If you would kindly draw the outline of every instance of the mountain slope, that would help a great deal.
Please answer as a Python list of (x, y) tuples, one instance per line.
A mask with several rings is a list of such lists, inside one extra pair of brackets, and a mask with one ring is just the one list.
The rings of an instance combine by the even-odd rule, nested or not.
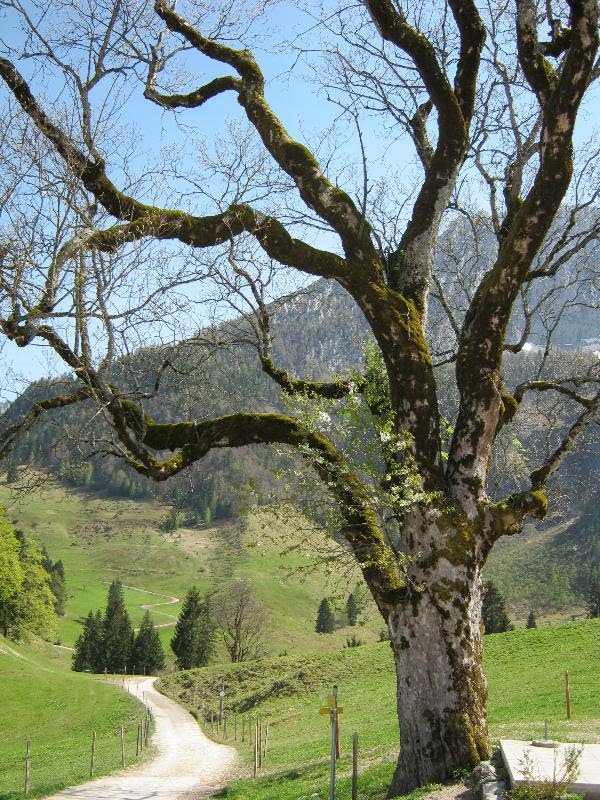
[[(104, 499), (76, 490), (66, 491), (59, 486), (46, 486), (42, 493), (27, 497), (25, 504), (12, 501), (9, 490), (0, 486), (0, 502), (7, 506), (10, 520), (45, 545), (54, 558), (64, 561), (67, 589), (66, 616), (58, 621), (61, 644), (72, 646), (81, 632), (81, 624), (90, 609), (104, 609), (109, 583), (117, 577), (126, 587), (124, 591), (127, 608), (135, 624), (140, 624), (144, 606), (183, 597), (193, 584), (202, 592), (223, 590), (234, 578), (246, 578), (271, 617), (266, 632), (266, 652), (274, 655), (280, 652), (300, 653), (318, 649), (342, 649), (348, 635), (355, 634), (364, 641), (375, 641), (384, 623), (370, 604), (364, 627), (348, 627), (342, 613), (347, 595), (359, 579), (358, 570), (347, 562), (340, 577), (330, 576), (323, 559), (344, 551), (306, 519), (289, 509), (258, 509), (243, 518), (213, 525), (164, 531), (165, 508), (157, 501)], [(339, 596), (338, 628), (332, 635), (318, 635), (314, 629), (319, 600), (325, 595)], [(170, 623), (182, 608), (180, 602), (150, 609), (156, 624)], [(161, 637), (167, 652), (173, 632), (172, 626), (161, 629)], [(150, 592), (166, 595), (163, 599)], [(227, 661), (224, 651), (218, 655)], [(292, 541), (299, 545), (290, 549)]]

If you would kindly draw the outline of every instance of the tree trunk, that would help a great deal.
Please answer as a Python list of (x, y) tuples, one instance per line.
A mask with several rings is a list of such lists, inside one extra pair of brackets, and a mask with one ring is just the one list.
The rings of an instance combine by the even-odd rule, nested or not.
[(482, 664), (481, 598), (482, 588), (481, 568), (472, 556), (460, 559), (450, 556), (447, 542), (465, 538), (458, 532), (449, 539), (445, 536), (444, 556), (435, 555), (436, 549), (409, 569), (411, 581), (396, 612), (389, 617), (397, 676), (397, 696), (401, 743), (399, 760), (388, 796), (393, 797), (428, 783), (448, 780), (457, 769), (471, 769), (489, 754), (486, 711), (487, 685)]

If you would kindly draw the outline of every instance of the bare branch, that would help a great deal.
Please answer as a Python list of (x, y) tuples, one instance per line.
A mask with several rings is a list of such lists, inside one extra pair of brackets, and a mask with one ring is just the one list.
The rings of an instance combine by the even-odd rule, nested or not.
[(591, 401), (582, 404), (587, 406), (571, 426), (560, 443), (541, 467), (533, 471), (530, 477), (533, 490), (543, 487), (547, 480), (559, 467), (566, 457), (573, 449), (578, 439), (590, 424), (598, 420), (600, 412), (600, 390)]

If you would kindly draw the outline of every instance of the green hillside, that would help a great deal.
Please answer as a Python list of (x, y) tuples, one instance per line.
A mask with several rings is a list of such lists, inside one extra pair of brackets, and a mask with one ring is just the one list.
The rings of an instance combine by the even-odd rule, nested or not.
[(26, 737), (30, 739), (31, 750), (30, 763), (31, 796), (45, 795), (59, 790), (66, 786), (83, 782), (89, 778), (92, 730), (97, 732), (95, 775), (104, 775), (121, 767), (120, 726), (124, 728), (126, 764), (135, 762), (137, 723), (144, 715), (143, 706), (132, 697), (118, 688), (87, 675), (70, 671), (70, 653), (42, 642), (16, 644), (0, 636), (0, 675), (2, 718), (2, 734), (0, 738), (0, 800), (16, 800), (23, 796)]
[[(156, 625), (162, 625), (161, 638), (168, 654), (174, 620), (182, 605), (172, 599), (183, 597), (191, 584), (203, 591), (221, 589), (234, 577), (246, 577), (270, 613), (265, 655), (292, 654), (342, 649), (348, 636), (355, 635), (364, 643), (375, 642), (383, 623), (372, 603), (358, 627), (346, 627), (343, 612), (345, 598), (360, 576), (348, 560), (338, 571), (341, 577), (330, 576), (326, 559), (336, 553), (344, 559), (343, 552), (303, 517), (284, 508), (254, 511), (244, 518), (166, 532), (161, 527), (169, 509), (156, 500), (108, 499), (49, 483), (40, 492), (17, 499), (7, 486), (0, 486), (0, 503), (6, 505), (10, 521), (44, 544), (53, 559), (64, 561), (67, 579), (66, 616), (59, 621), (58, 640), (71, 648), (80, 634), (82, 622), (90, 609), (104, 609), (109, 582), (118, 577), (124, 585), (126, 603), (135, 626), (141, 621), (144, 605), (149, 605)], [(523, 626), (529, 609), (533, 606), (539, 623), (563, 621), (573, 613), (584, 614), (580, 603), (569, 590), (569, 577), (573, 562), (573, 547), (565, 537), (565, 526), (557, 524), (540, 533), (531, 526), (520, 536), (504, 540), (494, 549), (487, 572), (507, 596), (512, 619)], [(338, 600), (338, 629), (331, 635), (315, 634), (314, 625), (319, 599), (330, 594)], [(216, 656), (226, 661), (223, 651)], [(532, 606), (531, 596), (538, 598)]]
[(582, 501), (579, 516), (564, 516), (556, 514), (542, 526), (526, 524), (523, 533), (516, 537), (501, 539), (494, 548), (486, 569), (487, 576), (495, 582), (507, 600), (512, 614), (519, 620), (524, 620), (532, 608), (537, 618), (551, 621), (586, 616), (585, 601), (590, 578), (597, 570), (600, 557), (600, 520), (597, 504), (592, 497), (587, 503)]
[[(183, 598), (191, 584), (203, 591), (221, 589), (234, 577), (246, 577), (269, 612), (266, 655), (342, 648), (349, 634), (356, 634), (362, 641), (376, 641), (382, 622), (372, 605), (364, 627), (342, 627), (326, 637), (315, 633), (314, 627), (319, 599), (328, 594), (338, 594), (340, 607), (359, 576), (352, 564), (345, 564), (340, 578), (329, 577), (322, 558), (336, 554), (343, 558), (342, 550), (298, 514), (259, 510), (244, 519), (166, 533), (160, 527), (168, 509), (157, 501), (101, 499), (82, 492), (47, 485), (40, 494), (28, 495), (20, 502), (14, 500), (8, 488), (0, 485), (0, 502), (6, 506), (10, 521), (44, 544), (54, 560), (61, 559), (65, 567), (67, 586), (66, 616), (59, 621), (59, 638), (63, 645), (72, 646), (80, 633), (82, 621), (90, 609), (104, 608), (109, 584), (116, 577), (125, 585), (125, 600), (134, 624), (141, 622), (144, 604), (169, 603), (173, 597)], [(179, 612), (180, 602), (150, 609), (156, 624), (171, 622), (171, 627), (162, 628), (161, 635), (166, 649), (172, 635), (172, 622)], [(317, 561), (318, 567), (306, 570)], [(149, 592), (165, 595), (159, 598)]]
[[(337, 797), (341, 800), (350, 798), (348, 778), (352, 733), (359, 732), (362, 798), (380, 799), (390, 778), (398, 742), (393, 661), (388, 643), (381, 643), (335, 653), (266, 660), (245, 665), (211, 667), (178, 674), (162, 679), (160, 685), (164, 692), (184, 702), (201, 716), (217, 708), (220, 677), (224, 674), (230, 738), (234, 712), (240, 739), (242, 721), (259, 716), (270, 724), (266, 768), (258, 780), (241, 780), (231, 785), (220, 795), (235, 800), (266, 800), (273, 797), (276, 784), (278, 800), (295, 800), (302, 796), (326, 800), (330, 723), (318, 713), (335, 683), (339, 688), (339, 704), (344, 707), (341, 722), (341, 761), (338, 768), (342, 778)], [(597, 692), (597, 666), (600, 661), (600, 619), (584, 622), (492, 635), (485, 638), (485, 666), (489, 684), (489, 719), (492, 738), (541, 738), (547, 718), (552, 737), (562, 741), (599, 741), (600, 701)], [(567, 723), (564, 702), (564, 670), (570, 671), (573, 717)], [(251, 746), (239, 743), (246, 765), (250, 768)], [(202, 727), (210, 736), (210, 723)]]

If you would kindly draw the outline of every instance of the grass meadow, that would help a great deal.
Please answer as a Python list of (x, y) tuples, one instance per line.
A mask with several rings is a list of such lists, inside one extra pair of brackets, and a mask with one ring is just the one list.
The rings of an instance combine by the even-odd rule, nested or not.
[[(382, 624), (373, 603), (360, 630), (344, 626), (341, 612), (347, 595), (358, 579), (356, 568), (348, 567), (336, 581), (318, 562), (337, 547), (297, 514), (264, 510), (251, 513), (248, 518), (194, 529), (182, 528), (167, 534), (160, 528), (167, 509), (157, 502), (99, 498), (82, 492), (46, 485), (41, 494), (29, 494), (18, 502), (6, 486), (0, 486), (0, 503), (4, 504), (13, 524), (45, 545), (52, 560), (63, 560), (67, 585), (66, 615), (59, 619), (58, 641), (72, 648), (82, 629), (82, 623), (89, 610), (105, 609), (108, 586), (114, 578), (135, 589), (124, 589), (126, 605), (134, 626), (139, 624), (144, 612), (141, 605), (160, 603), (173, 596), (182, 598), (193, 584), (202, 592), (222, 589), (231, 579), (246, 578), (270, 613), (264, 654), (277, 655), (283, 651), (295, 654), (323, 649), (341, 650), (348, 634), (355, 633), (365, 642), (375, 641)], [(314, 630), (318, 604), (323, 595), (338, 596), (340, 628), (325, 642)], [(171, 621), (181, 611), (181, 603), (151, 609), (155, 625)], [(160, 629), (164, 649), (168, 653), (173, 626)], [(156, 597), (149, 592), (161, 593), (169, 597)], [(216, 656), (227, 659), (224, 650)], [(299, 543), (290, 549), (291, 541)], [(316, 562), (315, 569), (306, 569)]]
[(145, 712), (143, 705), (131, 696), (114, 686), (105, 684), (92, 675), (70, 672), (70, 654), (41, 642), (17, 645), (0, 637), (0, 703), (2, 719), (0, 741), (0, 800), (19, 800), (23, 797), (26, 738), (30, 738), (30, 796), (35, 797), (49, 794), (68, 786), (86, 781), (90, 774), (92, 730), (96, 732), (95, 776), (104, 775), (121, 767), (120, 727), (124, 729), (126, 765), (136, 762), (137, 725)]
[[(182, 700), (201, 717), (203, 709), (216, 709), (220, 678), (224, 674), (230, 715), (228, 742), (232, 739), (232, 712), (237, 709), (238, 746), (249, 772), (253, 755), (249, 742), (240, 743), (242, 718), (269, 720), (268, 751), (264, 771), (258, 778), (235, 781), (219, 795), (230, 800), (328, 800), (330, 730), (328, 718), (318, 714), (334, 683), (339, 686), (339, 704), (344, 708), (341, 718), (341, 753), (337, 800), (350, 800), (351, 746), (353, 732), (359, 732), (359, 797), (363, 800), (382, 800), (391, 777), (398, 744), (398, 731), (395, 710), (395, 683), (392, 655), (386, 642), (329, 654), (267, 660), (246, 665), (212, 667), (167, 677), (163, 682), (165, 692)], [(492, 741), (502, 738), (541, 739), (547, 718), (551, 737), (564, 741), (583, 742), (600, 741), (600, 694), (598, 690), (600, 655), (600, 619), (488, 636), (485, 640), (485, 666), (489, 684), (489, 719)], [(566, 721), (564, 681), (565, 670), (570, 673), (572, 720)], [(223, 735), (210, 732), (210, 723), (204, 723), (204, 731), (221, 742)]]

